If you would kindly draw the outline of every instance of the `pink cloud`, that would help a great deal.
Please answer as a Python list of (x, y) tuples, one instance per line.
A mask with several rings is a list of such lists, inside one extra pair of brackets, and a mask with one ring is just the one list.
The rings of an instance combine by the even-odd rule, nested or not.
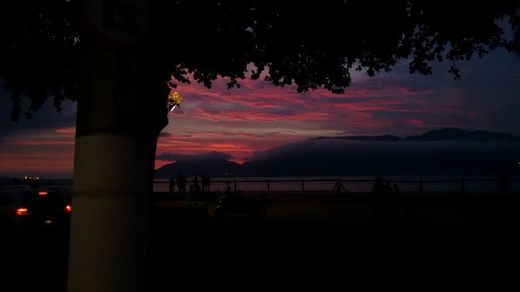
[[(376, 83), (365, 80), (346, 90), (345, 94), (337, 95), (321, 89), (299, 95), (294, 88), (276, 88), (265, 82), (246, 80), (241, 82), (242, 88), (228, 90), (224, 81), (218, 80), (210, 91), (199, 85), (181, 85), (178, 89), (185, 98), (182, 115), (172, 117), (181, 128), (173, 126), (172, 132), (181, 131), (175, 139), (169, 136), (168, 141), (160, 140), (159, 148), (161, 152), (198, 153), (210, 151), (224, 151), (242, 160), (247, 158), (252, 152), (264, 150), (287, 143), (326, 134), (320, 134), (320, 129), (325, 133), (349, 131), (353, 133), (361, 132), (378, 133), (399, 125), (399, 123), (408, 124), (406, 120), (399, 120), (392, 117), (384, 118), (375, 114), (376, 112), (391, 113), (427, 112), (430, 105), (415, 97), (433, 91), (425, 86), (414, 88), (405, 85), (403, 80), (397, 78)], [(288, 128), (278, 128), (278, 131), (257, 131), (262, 125), (284, 125)], [(413, 99), (412, 106), (406, 103)], [(216, 128), (208, 131), (208, 127)]]
[[(374, 78), (367, 78), (356, 73), (352, 87), (346, 89), (344, 94), (337, 95), (321, 89), (298, 95), (293, 85), (279, 89), (264, 81), (240, 80), (241, 88), (228, 90), (224, 79), (218, 79), (210, 90), (198, 84), (181, 84), (177, 89), (185, 99), (182, 107), (169, 115), (171, 122), (158, 141), (158, 153), (198, 154), (213, 151), (221, 151), (233, 155), (237, 161), (244, 161), (256, 151), (262, 151), (277, 146), (318, 136), (349, 134), (373, 135), (378, 134), (417, 134), (426, 129), (451, 126), (466, 128), (475, 127), (492, 130), (502, 123), (500, 128), (518, 132), (518, 122), (512, 113), (517, 107), (518, 87), (502, 85), (518, 78), (519, 74), (512, 70), (508, 71), (505, 77), (495, 78), (498, 73), (496, 68), (478, 78), (481, 70), (475, 66), (476, 70), (466, 70), (468, 78), (456, 83), (446, 74), (438, 74), (433, 77), (411, 76), (403, 72), (384, 74)], [(6, 171), (24, 168), (23, 172), (45, 167), (59, 171), (72, 170), (74, 127), (51, 128), (45, 133), (41, 132), (4, 138), (0, 147), (0, 171)], [(506, 66), (514, 67), (516, 63), (512, 62)], [(501, 79), (494, 84), (492, 78)], [(167, 163), (158, 160), (156, 164)]]
[(416, 119), (411, 119), (407, 121), (408, 123), (408, 124), (419, 127), (423, 127), (425, 125), (424, 121)]
[(24, 151), (17, 153), (6, 153), (0, 154), (0, 170), (4, 175), (8, 174), (20, 176), (29, 175), (33, 175), (45, 177), (48, 175), (66, 177), (71, 177), (73, 165), (73, 153), (45, 152), (30, 152)]
[(8, 145), (25, 146), (61, 146), (65, 145), (72, 146), (74, 145), (74, 141), (62, 140), (49, 138), (47, 139), (37, 139), (33, 140), (29, 139), (18, 139), (12, 140), (7, 142)]
[(43, 131), (10, 136), (4, 139), (0, 148), (0, 172), (5, 174), (10, 173), (18, 175), (37, 175), (45, 177), (47, 173), (53, 176), (64, 176), (71, 177), (73, 168), (74, 134), (74, 128), (60, 128)]

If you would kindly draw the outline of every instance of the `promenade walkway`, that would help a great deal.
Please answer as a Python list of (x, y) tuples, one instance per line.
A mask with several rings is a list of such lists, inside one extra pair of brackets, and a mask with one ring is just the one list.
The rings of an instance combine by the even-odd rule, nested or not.
[[(378, 291), (382, 290), (419, 291), (516, 291), (520, 288), (517, 280), (520, 258), (519, 193), (503, 193), (485, 194), (461, 193), (403, 194), (397, 212), (381, 230), (375, 223), (375, 209), (367, 194), (357, 193), (315, 193), (287, 192), (283, 193), (265, 193), (262, 198), (267, 208), (267, 220), (260, 222), (241, 222), (219, 225), (212, 221), (212, 211), (216, 194), (193, 195), (190, 207), (186, 209), (186, 201), (172, 194), (159, 194), (151, 213), (153, 218), (149, 238), (150, 266), (150, 291), (353, 291)], [(47, 232), (8, 236), (3, 231), (0, 243), (1, 256), (0, 267), (0, 291), (65, 291), (68, 247), (68, 234), (64, 229)]]

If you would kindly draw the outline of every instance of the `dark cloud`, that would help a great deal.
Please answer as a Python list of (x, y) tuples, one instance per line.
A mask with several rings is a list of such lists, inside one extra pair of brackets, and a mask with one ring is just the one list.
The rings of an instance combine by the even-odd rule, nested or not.
[(57, 112), (55, 108), (52, 105), (52, 101), (49, 100), (41, 109), (36, 112), (34, 112), (32, 118), (27, 119), (22, 115), (18, 121), (16, 122), (11, 121), (11, 112), (12, 106), (10, 98), (10, 93), (7, 91), (0, 85), (0, 104), (2, 105), (0, 108), (0, 140), (7, 138), (7, 137), (23, 133), (32, 133), (56, 129), (60, 128), (75, 127), (76, 108), (76, 104), (70, 101), (63, 103), (61, 112)]
[(233, 158), (233, 156), (229, 154), (225, 153), (217, 152), (209, 152), (207, 153), (199, 154), (195, 154), (189, 155), (191, 154), (169, 153), (162, 153), (157, 155), (156, 158), (157, 160), (172, 161), (185, 161), (183, 162), (189, 161), (212, 160), (229, 160)]
[(494, 174), (497, 170), (504, 169), (513, 173), (520, 172), (518, 165), (520, 158), (520, 144), (512, 142), (497, 142), (434, 141), (430, 142), (402, 141), (395, 142), (377, 141), (371, 142), (334, 139), (319, 139), (290, 144), (255, 154), (245, 165), (253, 173), (257, 175), (367, 175), (382, 174), (386, 175), (451, 174)]

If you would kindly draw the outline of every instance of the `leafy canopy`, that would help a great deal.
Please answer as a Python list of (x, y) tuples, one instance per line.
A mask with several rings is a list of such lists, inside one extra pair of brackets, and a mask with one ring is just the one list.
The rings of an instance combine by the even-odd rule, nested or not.
[[(148, 0), (148, 29), (142, 44), (149, 53), (155, 76), (164, 76), (165, 81), (171, 77), (180, 82), (188, 82), (187, 75), (208, 87), (218, 76), (229, 77), (229, 87), (239, 86), (239, 80), (251, 76), (254, 80), (261, 77), (278, 86), (295, 84), (300, 92), (323, 87), (335, 93), (342, 93), (351, 83), (351, 71), (364, 69), (371, 77), (381, 71), (388, 71), (400, 60), (408, 60), (410, 73), (432, 74), (430, 63), (437, 61), (452, 61), (451, 73), (458, 79), (457, 61), (480, 57), (493, 49), (501, 47), (511, 51), (519, 51), (520, 1), (488, 0), (438, 0), (434, 1), (410, 0), (377, 1), (371, 0), (300, 1), (296, 3), (274, 0), (212, 1), (181, 0), (175, 1)], [(22, 112), (28, 114), (39, 109), (48, 98), (52, 97), (57, 110), (64, 99), (77, 99), (80, 68), (80, 52), (83, 46), (86, 33), (82, 1), (17, 0), (0, 2), (0, 79), (5, 87), (12, 92), (13, 118), (17, 119)], [(104, 0), (104, 7), (124, 6), (125, 0)], [(500, 19), (514, 35), (510, 38), (498, 23)], [(28, 109), (21, 109), (21, 100), (25, 97), (31, 101)]]

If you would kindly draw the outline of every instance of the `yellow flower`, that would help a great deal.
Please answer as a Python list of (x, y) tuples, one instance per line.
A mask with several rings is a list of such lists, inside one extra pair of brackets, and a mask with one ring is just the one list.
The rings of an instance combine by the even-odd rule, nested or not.
[(182, 96), (176, 91), (171, 91), (168, 97), (168, 107), (169, 111), (171, 111), (177, 106), (181, 107), (180, 106), (180, 105), (182, 102)]

